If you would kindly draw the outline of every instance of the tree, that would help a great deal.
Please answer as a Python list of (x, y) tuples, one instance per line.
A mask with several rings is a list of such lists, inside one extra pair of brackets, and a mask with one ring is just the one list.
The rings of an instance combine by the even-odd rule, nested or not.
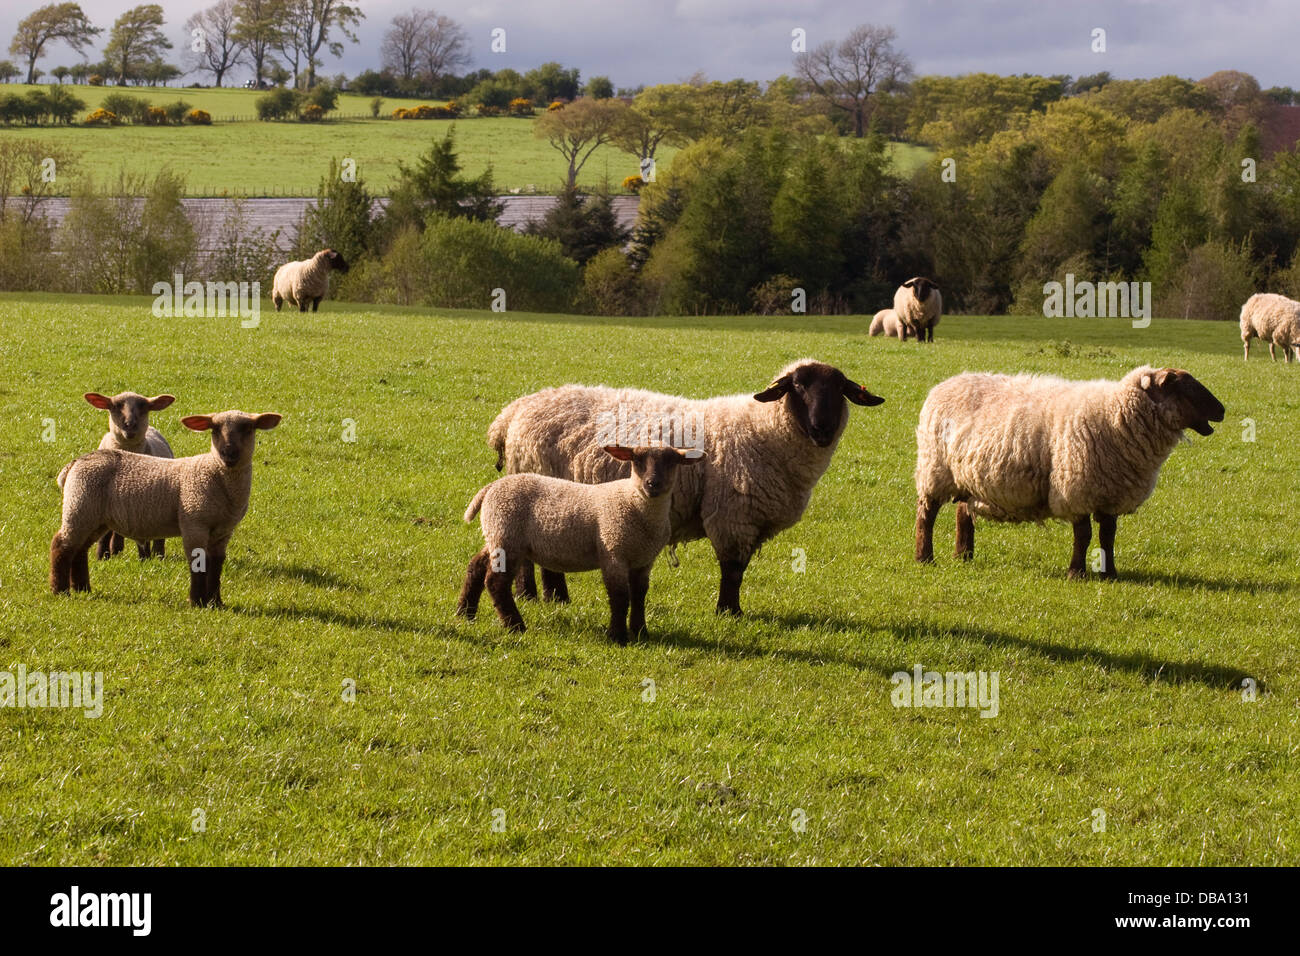
[(108, 43), (104, 51), (106, 60), (111, 63), (120, 84), (125, 83), (129, 77), (137, 77), (146, 65), (153, 61), (160, 59), (162, 50), (171, 48), (172, 44), (161, 31), (164, 20), (162, 7), (157, 4), (144, 4), (128, 10), (115, 21)]
[(638, 160), (653, 159), (660, 144), (666, 142), (675, 145), (683, 145), (687, 139), (687, 133), (694, 125), (695, 115), (690, 94), (692, 87), (662, 85), (648, 88), (637, 94), (631, 106), (621, 113), (620, 120), (611, 136), (611, 142), (619, 148), (636, 156)]
[(524, 233), (558, 241), (565, 255), (583, 265), (604, 249), (621, 246), (627, 240), (629, 233), (619, 222), (609, 195), (586, 195), (573, 188), (564, 189), (541, 219), (529, 222)]
[(67, 66), (58, 66), (51, 71), (51, 73), (57, 80), (60, 86), (63, 84), (64, 79), (70, 75), (71, 71)]
[(344, 47), (340, 41), (330, 39), (331, 34), (341, 34), (353, 43), (358, 40), (354, 29), (365, 15), (360, 9), (337, 0), (286, 0), (283, 10), (284, 32), (276, 44), (292, 64), (294, 76), (304, 79), (307, 89), (315, 84), (316, 67), (321, 63), (319, 52), (323, 46), (334, 56), (341, 56)]
[(440, 141), (435, 138), (428, 151), (418, 156), (414, 167), (409, 167), (398, 160), (398, 181), (391, 191), (389, 202), (385, 210), (383, 228), (391, 236), (407, 229), (423, 230), (432, 215), (455, 218), (460, 217), (494, 222), (502, 209), (496, 198), (491, 167), (473, 180), (461, 176), (462, 167), (455, 150), (454, 125)]
[(409, 13), (395, 16), (381, 46), (383, 68), (409, 82), (421, 76), (429, 90), (444, 76), (468, 65), (470, 60), (468, 36), (462, 27), (448, 17), (431, 10), (413, 10)]
[(627, 106), (619, 100), (598, 100), (585, 98), (574, 102), (561, 109), (545, 113), (535, 121), (534, 135), (547, 139), (552, 147), (563, 155), (568, 165), (567, 185), (570, 190), (576, 186), (577, 176), (585, 163), (596, 149), (610, 140)]
[(268, 75), (274, 65), (270, 60), (270, 51), (277, 47), (281, 31), (280, 20), (281, 0), (237, 0), (235, 7), (236, 24), (233, 37), (245, 46), (247, 62), (253, 67), (255, 84), (260, 88), (263, 76)]
[(0, 82), (9, 83), (15, 77), (21, 75), (21, 71), (12, 61), (4, 60), (0, 62)]
[(468, 66), (471, 60), (468, 35), (458, 23), (443, 15), (436, 15), (431, 25), (426, 29), (420, 51), (419, 64), (431, 87), (444, 77)]
[(76, 52), (82, 52), (103, 29), (92, 26), (78, 3), (59, 3), (41, 7), (20, 22), (9, 48), (10, 53), (27, 58), (27, 83), (36, 82), (36, 61), (46, 53), (46, 44), (60, 39)]
[(607, 99), (613, 97), (614, 93), (614, 88), (611, 80), (606, 76), (596, 76), (589, 79), (584, 89), (585, 95), (596, 99)]
[(839, 44), (829, 41), (795, 58), (796, 71), (809, 87), (833, 109), (844, 112), (853, 120), (855, 137), (861, 138), (865, 134), (872, 107), (871, 97), (880, 89), (887, 89), (903, 81), (912, 71), (910, 60), (893, 46), (897, 34), (892, 27), (861, 25), (853, 30)]
[(238, 21), (236, 0), (219, 0), (216, 4), (191, 16), (184, 26), (194, 40), (190, 47), (196, 71), (213, 74), (215, 86), (221, 87), (224, 76), (243, 59), (246, 44), (238, 37)]
[(525, 73), (522, 79), (523, 95), (530, 98), (536, 103), (547, 103), (557, 100), (570, 100), (576, 98), (580, 92), (579, 72), (577, 68), (566, 70), (557, 62), (549, 62)]

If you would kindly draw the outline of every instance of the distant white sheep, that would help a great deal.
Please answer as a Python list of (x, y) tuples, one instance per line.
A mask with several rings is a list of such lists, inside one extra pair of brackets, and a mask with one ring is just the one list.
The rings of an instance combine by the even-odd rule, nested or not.
[(342, 255), (332, 249), (318, 251), (311, 259), (289, 262), (279, 267), (274, 275), (272, 297), (277, 313), (285, 300), (296, 306), (305, 313), (310, 302), (312, 312), (316, 312), (321, 301), (328, 291), (329, 275), (331, 271), (347, 272), (349, 267)]
[(1188, 427), (1205, 436), (1213, 432), (1210, 423), (1224, 420), (1224, 406), (1185, 370), (1141, 366), (1120, 380), (1070, 381), (1050, 376), (963, 373), (933, 387), (923, 406), (917, 431), (917, 486), (916, 560), (932, 561), (932, 533), (936, 515), (945, 501), (957, 502), (957, 557), (972, 558), (974, 529), (971, 512), (999, 521), (1019, 522), (1061, 519), (1073, 524), (1075, 545), (1068, 576), (1083, 577), (1093, 515), (1099, 524), (1104, 576), (1116, 577), (1113, 549), (1117, 516), (1132, 513), (1153, 493), (1160, 469)]
[(896, 313), (893, 309), (883, 309), (876, 313), (869, 327), (869, 336), (876, 336), (883, 335), (901, 339), (905, 338), (905, 330)]
[(914, 277), (903, 283), (896, 291), (894, 298), (894, 311), (902, 325), (904, 340), (910, 334), (916, 337), (919, 342), (932, 342), (935, 328), (942, 314), (942, 297), (938, 286), (930, 279), (923, 277)]
[(1244, 352), (1244, 359), (1248, 361), (1251, 337), (1257, 337), (1269, 344), (1270, 358), (1275, 360), (1275, 346), (1282, 346), (1285, 362), (1290, 362), (1292, 349), (1296, 354), (1296, 358), (1300, 362), (1300, 302), (1278, 294), (1263, 293), (1252, 295), (1243, 306), (1240, 315), (1240, 329)]

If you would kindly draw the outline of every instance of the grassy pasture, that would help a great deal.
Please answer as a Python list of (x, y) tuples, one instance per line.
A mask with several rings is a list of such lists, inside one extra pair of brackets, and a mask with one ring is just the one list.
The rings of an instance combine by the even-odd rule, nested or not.
[[(108, 93), (125, 93), (161, 105), (181, 99), (212, 114), (215, 124), (209, 127), (90, 127), (0, 128), (0, 136), (31, 137), (53, 142), (82, 153), (76, 176), (89, 175), (102, 184), (115, 179), (120, 168), (151, 175), (167, 167), (184, 175), (192, 195), (314, 195), (331, 157), (356, 159), (358, 174), (370, 188), (384, 193), (395, 181), (399, 161), (409, 165), (437, 138), (444, 136), (448, 121), (401, 121), (368, 118), (370, 97), (341, 94), (337, 113), (351, 118), (316, 124), (297, 122), (222, 122), (226, 116), (255, 117), (255, 100), (265, 91), (239, 90), (69, 86), (93, 110)], [(545, 141), (534, 137), (530, 118), (463, 118), (455, 122), (458, 151), (467, 175), (477, 175), (490, 165), (501, 191), (557, 193), (567, 169), (563, 158)], [(635, 158), (608, 145), (596, 149), (578, 176), (580, 186), (621, 191), (622, 179), (639, 171)], [(931, 159), (931, 149), (892, 142), (888, 145), (898, 170), (907, 174)], [(384, 98), (384, 113), (422, 101)], [(678, 150), (663, 145), (656, 158), (665, 170)], [(0, 93), (43, 87), (13, 85), (0, 88)], [(71, 175), (59, 191), (69, 192), (76, 180)]]
[[(330, 302), (316, 315), (264, 313), (256, 330), (229, 319), (149, 319), (146, 298), (0, 296), (0, 670), (103, 670), (106, 708), (97, 721), (66, 710), (0, 709), (0, 864), (436, 863), (1293, 864), (1300, 858), (1300, 785), (1296, 784), (1300, 550), (1287, 501), (1296, 482), (1300, 374), (1280, 363), (1243, 362), (1232, 324), (1158, 320), (1142, 331), (1120, 321), (945, 317), (934, 348), (865, 337), (866, 318), (613, 319), (362, 307)], [(602, 638), (606, 607), (597, 575), (574, 576), (572, 606), (523, 605), (528, 634), (504, 634), (486, 602), (477, 623), (451, 616), (464, 565), (481, 540), (459, 517), (474, 491), (497, 474), (482, 436), (499, 407), (516, 395), (564, 381), (624, 383), (697, 396), (758, 389), (786, 361), (807, 354), (834, 363), (887, 400), (883, 407), (853, 410), (845, 437), (802, 522), (766, 545), (745, 579), (743, 620), (715, 618), (716, 564), (705, 541), (685, 546), (678, 570), (659, 562), (650, 586), (650, 639), (619, 649)], [(1217, 434), (1178, 447), (1148, 504), (1118, 525), (1119, 583), (1065, 581), (1069, 528), (978, 524), (975, 562), (952, 560), (952, 509), (942, 512), (934, 567), (912, 563), (914, 426), (928, 387), (965, 368), (1115, 377), (1142, 361), (1188, 367), (1228, 406)], [(156, 421), (181, 455), (202, 452), (207, 440), (178, 426), (181, 415), (233, 407), (284, 413), (284, 424), (260, 438), (250, 512), (231, 543), (221, 612), (189, 610), (178, 541), (165, 561), (141, 565), (131, 554), (91, 566), (92, 593), (56, 599), (46, 592), (49, 538), (58, 524), (57, 469), (97, 443), (105, 422), (79, 396), (128, 388), (180, 396)], [(1000, 674), (1000, 713), (892, 708), (890, 674), (913, 666)], [(1259, 682), (1259, 700), (1243, 701), (1242, 677)], [(356, 421), (356, 442), (343, 442), (344, 418)]]

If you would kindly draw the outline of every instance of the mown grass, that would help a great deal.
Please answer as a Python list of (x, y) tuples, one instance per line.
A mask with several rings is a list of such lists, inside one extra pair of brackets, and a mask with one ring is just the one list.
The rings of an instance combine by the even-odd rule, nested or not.
[[(192, 196), (314, 196), (331, 157), (355, 159), (358, 176), (372, 189), (385, 193), (396, 181), (399, 162), (410, 165), (447, 131), (449, 122), (354, 118), (368, 113), (371, 97), (341, 94), (337, 112), (350, 117), (319, 124), (296, 122), (224, 122), (225, 116), (255, 116), (255, 99), (265, 93), (251, 90), (67, 86), (94, 109), (108, 93), (125, 93), (161, 105), (181, 99), (212, 114), (215, 124), (207, 127), (86, 127), (0, 128), (0, 136), (41, 139), (81, 153), (76, 169), (58, 184), (59, 194), (69, 194), (86, 175), (102, 186), (114, 183), (120, 169), (151, 176), (166, 168), (183, 175)], [(503, 191), (557, 193), (566, 175), (567, 163), (545, 140), (535, 137), (530, 118), (467, 118), (454, 121), (458, 152), (466, 174), (475, 177), (491, 165), (497, 187)], [(639, 173), (636, 158), (609, 145), (598, 147), (578, 175), (582, 187), (622, 192), (623, 178)], [(898, 171), (906, 175), (930, 159), (932, 150), (911, 144), (887, 144)], [(678, 149), (665, 145), (656, 154), (661, 169), (667, 169)], [(384, 99), (384, 113), (425, 100)], [(39, 87), (14, 86), (5, 88), (18, 92)]]
[[(1299, 549), (1291, 515), (1300, 379), (1293, 368), (1242, 359), (1232, 325), (1159, 319), (1145, 331), (1110, 321), (945, 317), (934, 348), (865, 337), (865, 318), (616, 319), (360, 308), (329, 302), (318, 315), (266, 314), (255, 331), (223, 319), (150, 320), (146, 299), (4, 297), (0, 311), (0, 668), (103, 670), (107, 702), (99, 720), (59, 710), (0, 710), (0, 862), (12, 864), (487, 863), (1220, 864), (1295, 863), (1300, 836), (1297, 759)], [(657, 564), (650, 591), (650, 638), (621, 649), (604, 641), (604, 594), (595, 575), (574, 576), (572, 606), (524, 605), (528, 634), (504, 634), (487, 605), (475, 624), (452, 617), (456, 592), (479, 533), (459, 520), (469, 496), (496, 475), (483, 432), (501, 405), (518, 394), (565, 381), (625, 383), (698, 396), (760, 388), (784, 362), (804, 354), (834, 362), (888, 401), (877, 409), (858, 409), (802, 523), (769, 543), (746, 576), (743, 620), (715, 618), (716, 564), (705, 541), (685, 546), (680, 569)], [(1068, 528), (978, 525), (975, 562), (952, 560), (952, 511), (943, 512), (936, 566), (912, 563), (914, 424), (928, 387), (963, 368), (1115, 376), (1143, 361), (1189, 367), (1229, 409), (1216, 435), (1177, 448), (1151, 501), (1119, 525), (1119, 583), (1067, 583)], [(231, 544), (222, 611), (191, 611), (177, 541), (168, 560), (141, 565), (131, 556), (91, 566), (93, 593), (55, 599), (46, 590), (48, 540), (58, 524), (57, 469), (96, 443), (104, 423), (80, 393), (126, 389), (178, 394), (178, 403), (155, 419), (182, 455), (203, 451), (204, 438), (179, 428), (181, 415), (235, 407), (287, 416), (259, 442), (251, 510)], [(935, 670), (997, 671), (1001, 713), (892, 708), (890, 674), (919, 664)], [(1259, 682), (1259, 700), (1243, 701), (1242, 677)], [(356, 443), (343, 442), (344, 418), (356, 421)], [(794, 548), (806, 551), (806, 572), (794, 572)]]

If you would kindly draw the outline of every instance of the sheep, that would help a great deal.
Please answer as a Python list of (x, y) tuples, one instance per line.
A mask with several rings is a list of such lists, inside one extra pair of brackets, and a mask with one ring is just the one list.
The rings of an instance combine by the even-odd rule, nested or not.
[(253, 415), (233, 410), (211, 415), (187, 416), (181, 424), (194, 431), (212, 430), (210, 451), (181, 459), (164, 459), (117, 450), (98, 450), (67, 464), (57, 478), (63, 492), (62, 523), (51, 542), (51, 592), (90, 591), (87, 557), (88, 546), (107, 529), (138, 541), (180, 536), (191, 564), (189, 600), (191, 605), (221, 607), (220, 579), (228, 541), (248, 509), (256, 430), (275, 428), (283, 416), (273, 413)]
[(918, 342), (933, 342), (934, 327), (938, 324), (942, 311), (942, 297), (938, 286), (930, 279), (923, 277), (914, 277), (903, 283), (895, 292), (893, 308), (902, 326), (902, 338), (906, 339), (909, 333), (916, 336)]
[[(873, 407), (884, 402), (832, 366), (806, 358), (790, 364), (760, 393), (695, 400), (638, 390), (566, 385), (519, 398), (507, 405), (488, 428), (489, 445), (498, 453), (497, 467), (511, 473), (530, 472), (592, 484), (627, 477), (628, 467), (601, 452), (603, 444), (649, 444), (656, 440), (654, 429), (680, 434), (666, 444), (697, 447), (707, 455), (704, 464), (682, 474), (672, 505), (672, 544), (708, 537), (721, 568), (717, 613), (741, 614), (739, 594), (745, 568), (762, 543), (801, 519), (815, 486), (828, 465), (848, 421), (848, 402)], [(563, 574), (543, 567), (544, 598), (568, 601)], [(517, 592), (523, 597), (536, 597), (531, 563), (523, 562), (518, 573)], [(646, 440), (632, 440), (627, 434), (630, 416), (636, 416)]]
[[(115, 449), (169, 459), (174, 457), (171, 447), (161, 433), (149, 424), (149, 413), (167, 408), (175, 401), (175, 396), (164, 394), (149, 398), (134, 392), (123, 392), (110, 398), (98, 393), (85, 393), (84, 398), (93, 407), (109, 412), (109, 430), (100, 441), (98, 449)], [(102, 560), (123, 551), (124, 538), (110, 531), (100, 539), (97, 546), (97, 558)], [(160, 558), (165, 557), (165, 539), (151, 541), (137, 541), (138, 558), (146, 561), (152, 554)]]
[(477, 491), (463, 517), (469, 523), (482, 509), (481, 526), (486, 546), (470, 561), (456, 613), (473, 619), (485, 585), (504, 624), (512, 631), (523, 632), (526, 627), (510, 592), (511, 575), (522, 561), (533, 561), (561, 572), (601, 571), (612, 613), (606, 636), (618, 644), (628, 643), (630, 598), (630, 632), (637, 637), (645, 633), (645, 601), (652, 564), (670, 539), (670, 507), (679, 466), (700, 461), (702, 453), (667, 447), (623, 447), (610, 445), (602, 449), (614, 460), (631, 464), (631, 477), (595, 485), (530, 474), (509, 474)]
[(1120, 380), (1069, 381), (1049, 376), (963, 373), (933, 387), (923, 406), (917, 431), (917, 486), (916, 561), (931, 562), (933, 524), (943, 501), (957, 503), (956, 557), (969, 561), (975, 549), (972, 513), (1009, 523), (1061, 519), (1073, 524), (1074, 548), (1068, 578), (1083, 578), (1086, 551), (1091, 541), (1091, 514), (1099, 525), (1102, 575), (1117, 578), (1114, 556), (1116, 517), (1134, 512), (1153, 492), (1160, 468), (1188, 427), (1207, 437), (1214, 431), (1209, 422), (1223, 422), (1225, 407), (1186, 370), (1140, 366)]
[(342, 255), (332, 249), (325, 249), (318, 252), (310, 259), (290, 262), (279, 267), (274, 275), (272, 297), (277, 313), (285, 300), (296, 304), (301, 312), (306, 312), (309, 301), (313, 312), (317, 311), (322, 299), (328, 291), (329, 273), (334, 270), (344, 273), (350, 268)]
[(877, 312), (869, 326), (869, 336), (875, 336), (884, 335), (901, 339), (905, 339), (906, 329), (899, 320), (897, 313), (892, 309), (885, 309)]
[(1295, 350), (1296, 358), (1300, 362), (1300, 303), (1285, 296), (1269, 293), (1251, 295), (1243, 306), (1240, 315), (1240, 328), (1244, 351), (1244, 360), (1248, 361), (1251, 337), (1257, 337), (1268, 342), (1271, 360), (1275, 360), (1275, 346), (1282, 345), (1285, 362), (1289, 363), (1291, 359), (1291, 350)]

